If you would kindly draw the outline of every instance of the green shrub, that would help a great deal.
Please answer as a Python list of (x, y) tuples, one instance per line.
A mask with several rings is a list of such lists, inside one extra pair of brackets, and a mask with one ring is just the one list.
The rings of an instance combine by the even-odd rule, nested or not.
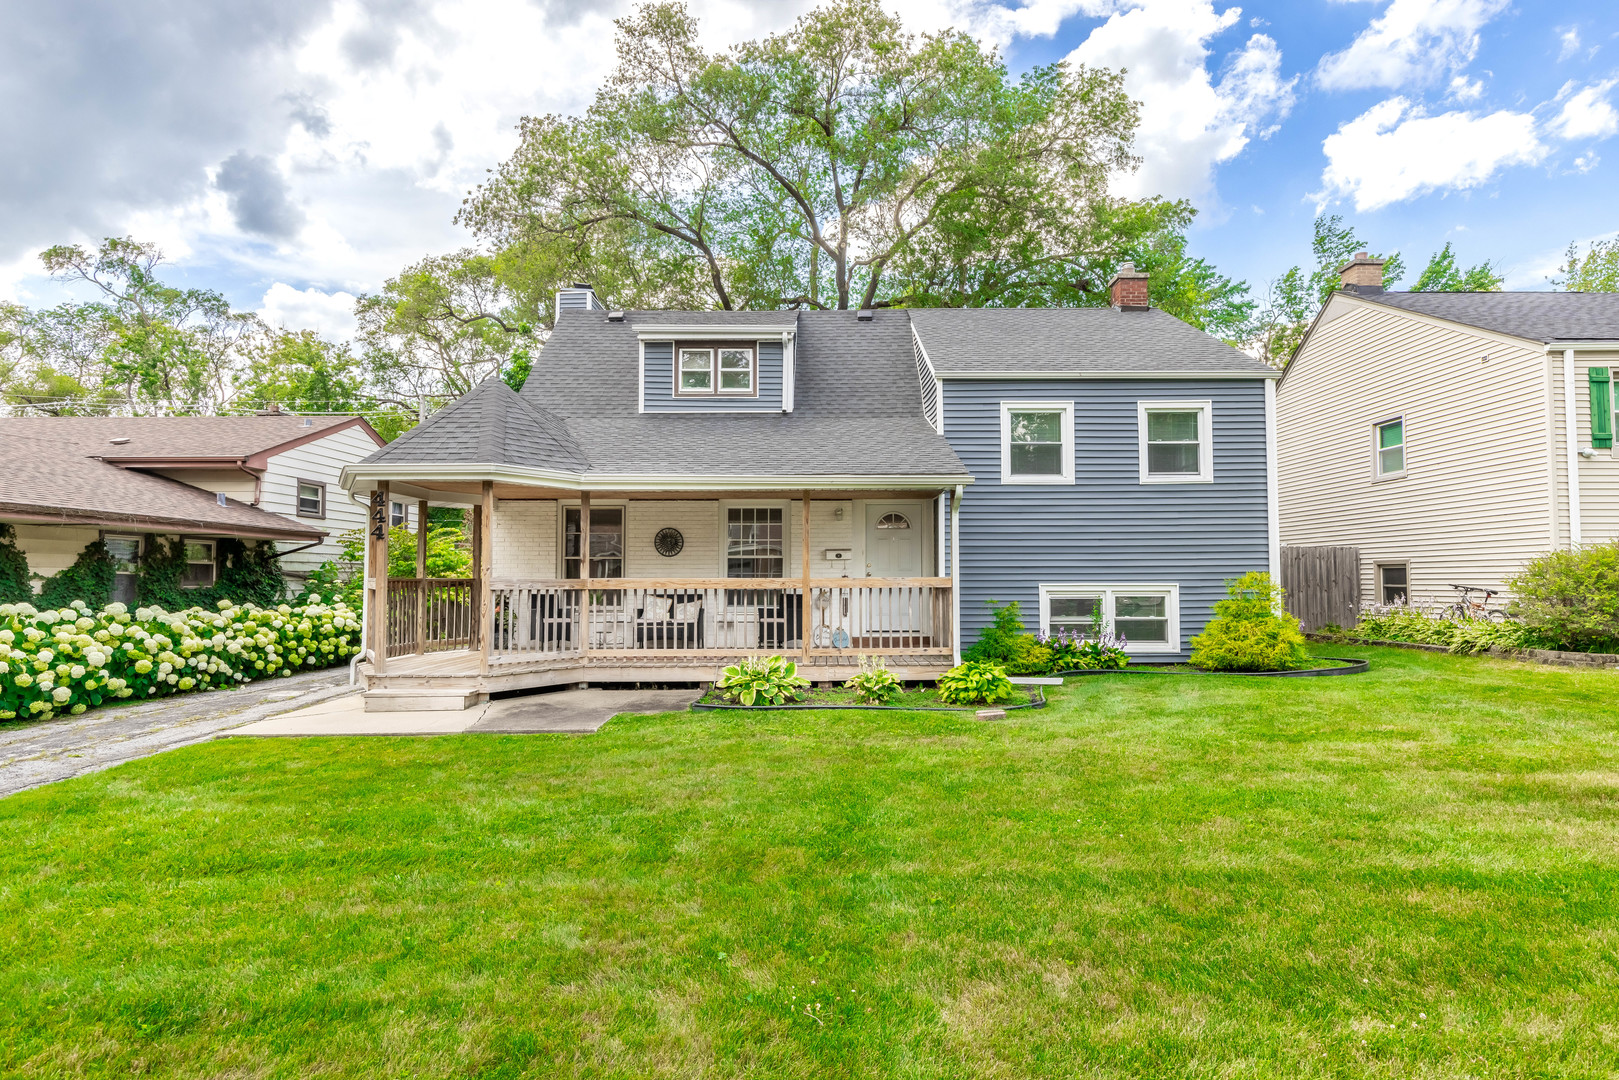
[(1011, 699), (1014, 691), (1003, 666), (987, 661), (968, 661), (939, 676), (936, 683), (940, 698), (947, 703), (962, 705), (991, 705)]
[(1228, 598), (1213, 605), (1216, 616), (1202, 633), (1193, 638), (1191, 663), (1200, 669), (1212, 671), (1260, 671), (1293, 670), (1305, 667), (1310, 662), (1305, 639), (1297, 619), (1282, 610), (1283, 591), (1272, 582), (1268, 573), (1250, 572), (1240, 578), (1227, 581)]
[(65, 607), (79, 600), (92, 609), (100, 609), (110, 602), (115, 581), (116, 565), (103, 540), (99, 538), (88, 543), (72, 565), (45, 580), (37, 600), (27, 598), (42, 609)]
[(324, 606), (313, 596), (307, 605), (264, 608), (221, 601), (215, 609), (191, 608), (173, 613), (143, 606), (131, 614), (123, 604), (113, 603), (98, 611), (77, 601), (60, 609), (37, 608), (30, 604), (0, 604), (0, 719), (79, 713), (110, 700), (150, 697), (234, 685), (255, 679), (337, 664), (358, 651), (360, 614), (341, 605)]
[(725, 668), (720, 679), (715, 684), (715, 689), (727, 700), (749, 706), (757, 704), (780, 705), (797, 700), (810, 683), (808, 679), (798, 676), (795, 663), (779, 655), (764, 657), (749, 657), (737, 664)]
[(26, 557), (17, 545), (14, 526), (0, 522), (0, 603), (21, 603), (32, 598), (32, 581)]
[(1097, 638), (1065, 632), (1053, 636), (1048, 643), (1054, 655), (1053, 671), (1124, 669), (1130, 661), (1123, 640), (1103, 630)]
[(867, 704), (886, 705), (898, 698), (903, 690), (903, 683), (887, 669), (881, 657), (870, 658), (860, 656), (861, 671), (844, 684), (846, 689), (855, 691), (861, 701)]
[(1550, 551), (1532, 560), (1508, 583), (1516, 595), (1511, 613), (1549, 647), (1592, 652), (1619, 652), (1619, 542), (1584, 546), (1574, 551)]
[(302, 591), (293, 603), (301, 603), (312, 594), (329, 598), (333, 602), (341, 601), (351, 608), (359, 611), (363, 606), (363, 586), (362, 575), (350, 572), (329, 559), (321, 564), (306, 577)]
[(1037, 675), (1053, 671), (1054, 659), (1051, 648), (1034, 635), (1025, 632), (1018, 601), (999, 606), (992, 599), (989, 603), (993, 613), (993, 624), (981, 631), (978, 640), (963, 653), (963, 660), (997, 663), (1014, 675)]
[(221, 601), (269, 606), (277, 603), (285, 596), (286, 584), (273, 544), (267, 541), (248, 544), (237, 538), (222, 538), (216, 541), (217, 573), (215, 585), (188, 589), (182, 585), (186, 564), (184, 539), (177, 537), (163, 538), (147, 533), (138, 570), (137, 594), (141, 605), (180, 611), (193, 606), (210, 607)]

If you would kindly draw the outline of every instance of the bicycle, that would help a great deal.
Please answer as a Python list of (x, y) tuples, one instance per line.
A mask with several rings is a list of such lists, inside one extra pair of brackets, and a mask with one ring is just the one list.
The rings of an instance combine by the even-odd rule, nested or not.
[[(1481, 619), (1497, 623), (1504, 622), (1508, 616), (1502, 609), (1490, 607), (1489, 603), (1492, 597), (1499, 594), (1499, 590), (1489, 590), (1482, 587), (1452, 584), (1448, 586), (1460, 593), (1459, 600), (1444, 611), (1447, 617), (1455, 619)], [(1482, 593), (1484, 597), (1480, 600), (1473, 600), (1473, 593)]]

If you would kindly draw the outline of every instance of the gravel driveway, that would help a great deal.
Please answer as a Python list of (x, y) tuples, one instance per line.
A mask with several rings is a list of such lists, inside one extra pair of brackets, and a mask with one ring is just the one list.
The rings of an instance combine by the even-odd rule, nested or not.
[(180, 695), (155, 701), (96, 709), (80, 715), (0, 727), (0, 796), (118, 765), (131, 760), (209, 739), (221, 731), (350, 692), (346, 665), (253, 684), (237, 689)]

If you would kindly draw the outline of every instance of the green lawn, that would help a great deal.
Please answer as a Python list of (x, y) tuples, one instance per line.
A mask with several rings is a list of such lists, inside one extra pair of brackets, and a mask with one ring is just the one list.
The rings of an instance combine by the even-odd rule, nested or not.
[(616, 720), (596, 736), (219, 741), (0, 801), (0, 1076), (371, 1077), (1510, 1077), (1619, 1076), (1619, 675), (1341, 645), (1332, 653), (1373, 657), (1370, 675), (1302, 680), (1188, 676), (1091, 678), (1054, 692), (1052, 705), (992, 725), (950, 713), (688, 714)]

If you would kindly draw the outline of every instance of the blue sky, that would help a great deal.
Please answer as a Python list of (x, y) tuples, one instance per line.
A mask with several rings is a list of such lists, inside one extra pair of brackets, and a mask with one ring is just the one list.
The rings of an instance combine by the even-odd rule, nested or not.
[[(170, 255), (175, 280), (212, 287), (275, 322), (347, 334), (352, 300), (413, 260), (470, 243), (451, 220), (462, 195), (515, 146), (514, 124), (525, 114), (581, 110), (611, 63), (611, 19), (629, 8), (625, 0), (236, 0), (177, 6), (164, 18), (84, 0), (29, 5), (0, 0), (0, 96), (16, 105), (0, 117), (0, 139), (12, 150), (0, 164), (0, 297), (51, 304), (65, 293), (38, 273), (37, 251), (50, 244), (124, 233), (158, 241)], [(1353, 0), (1349, 2), (1223, 4), (1200, 0), (885, 0), (916, 31), (957, 25), (1001, 46), (1015, 70), (1063, 58), (1128, 68), (1127, 88), (1143, 103), (1139, 172), (1117, 180), (1119, 192), (1191, 198), (1201, 211), (1193, 250), (1262, 293), (1267, 280), (1304, 258), (1317, 209), (1343, 214), (1374, 250), (1399, 250), (1416, 266), (1448, 240), (1465, 263), (1494, 260), (1515, 288), (1544, 288), (1565, 246), (1619, 233), (1619, 5), (1591, 0), (1536, 4), (1503, 0)], [(712, 47), (782, 29), (811, 5), (807, 0), (690, 0)]]

